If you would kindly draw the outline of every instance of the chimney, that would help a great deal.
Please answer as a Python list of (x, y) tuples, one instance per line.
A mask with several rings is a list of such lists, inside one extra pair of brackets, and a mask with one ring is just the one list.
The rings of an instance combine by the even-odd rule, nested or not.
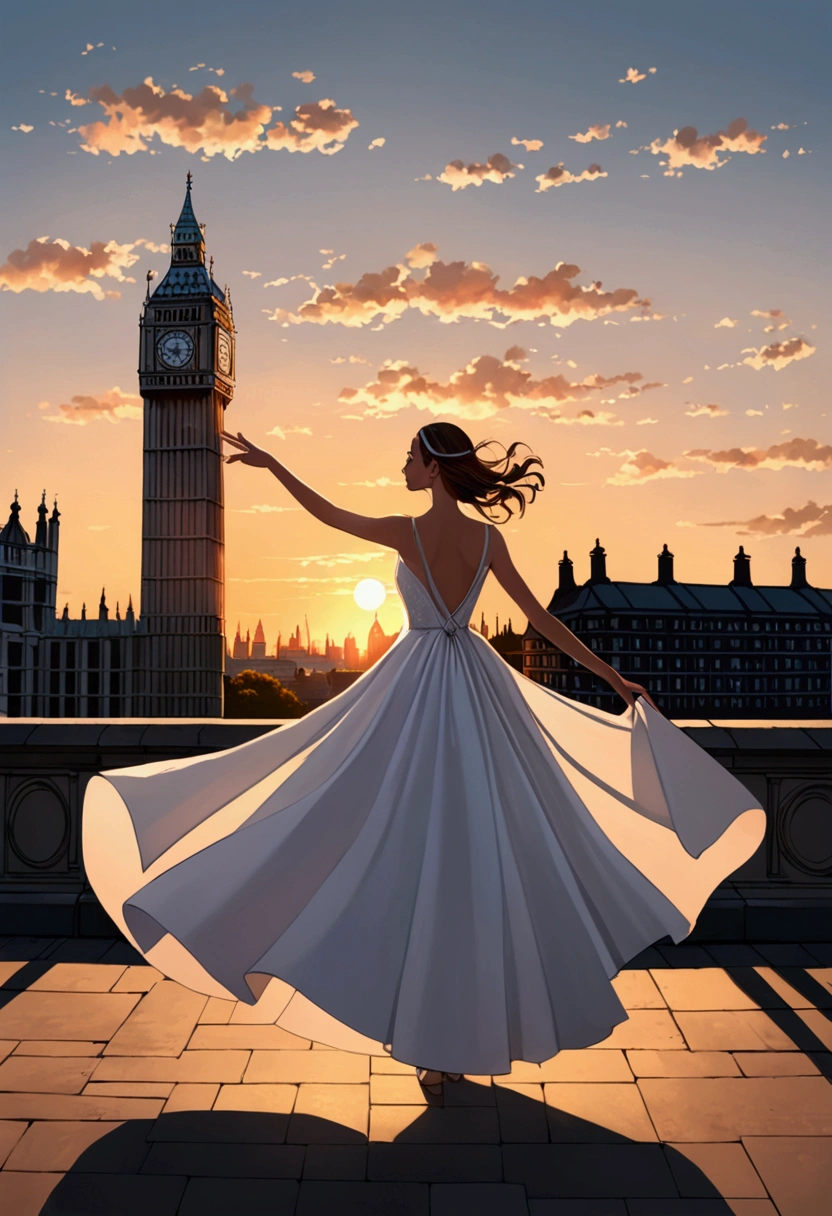
[(675, 583), (673, 562), (674, 556), (669, 550), (665, 542), (662, 552), (658, 556), (658, 576), (656, 582), (662, 585)]
[(558, 563), (558, 570), (559, 576), (557, 592), (558, 596), (562, 596), (577, 590), (574, 575), (573, 562), (569, 559), (567, 550), (563, 550), (563, 557)]
[(807, 588), (809, 585), (806, 578), (806, 559), (801, 556), (800, 547), (795, 547), (795, 554), (792, 560), (792, 573), (790, 587), (796, 590)]
[(744, 547), (740, 544), (738, 553), (734, 556), (734, 576), (729, 586), (750, 587), (752, 586), (750, 567), (750, 557), (744, 553)]
[(611, 581), (606, 574), (606, 556), (605, 549), (601, 546), (598, 538), (596, 538), (596, 544), (593, 550), (590, 551), (591, 565), (591, 570), (589, 582), (592, 584), (603, 583), (608, 583)]

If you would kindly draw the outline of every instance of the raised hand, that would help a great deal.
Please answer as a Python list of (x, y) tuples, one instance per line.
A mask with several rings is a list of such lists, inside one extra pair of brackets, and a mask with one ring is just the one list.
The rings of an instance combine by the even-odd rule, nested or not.
[(236, 438), (228, 433), (221, 430), (220, 435), (221, 439), (238, 449), (234, 454), (224, 457), (226, 463), (231, 463), (236, 460), (253, 467), (268, 467), (272, 457), (270, 453), (258, 447), (238, 432)]
[(657, 712), (661, 712), (646, 689), (642, 686), (634, 682), (630, 681), (619, 675), (612, 686), (626, 702), (629, 707), (634, 706), (636, 696), (642, 696)]

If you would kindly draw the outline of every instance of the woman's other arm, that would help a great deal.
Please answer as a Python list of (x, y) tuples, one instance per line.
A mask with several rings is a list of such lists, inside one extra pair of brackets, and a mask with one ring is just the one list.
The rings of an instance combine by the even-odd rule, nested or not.
[(222, 431), (222, 439), (239, 450), (227, 458), (226, 464), (238, 459), (249, 466), (266, 468), (280, 481), (301, 506), (316, 518), (327, 525), (357, 536), (368, 541), (396, 549), (401, 547), (402, 539), (410, 527), (406, 516), (370, 517), (351, 512), (337, 506), (318, 493), (288, 470), (279, 460), (268, 452), (257, 447), (240, 434), (236, 438)]
[(536, 598), (515, 567), (502, 533), (492, 528), (491, 568), (500, 584), (526, 617), (533, 628), (561, 651), (607, 682), (632, 707), (636, 695), (642, 695), (654, 708), (658, 709), (648, 692), (640, 685), (627, 680), (583, 643), (563, 623), (546, 611)]

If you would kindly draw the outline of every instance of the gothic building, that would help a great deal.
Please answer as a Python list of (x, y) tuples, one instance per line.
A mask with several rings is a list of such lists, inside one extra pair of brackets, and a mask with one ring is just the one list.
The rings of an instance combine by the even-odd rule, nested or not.
[[(820, 718), (832, 715), (832, 591), (812, 588), (806, 578), (806, 560), (796, 548), (789, 585), (783, 586), (753, 586), (749, 558), (742, 545), (734, 559), (733, 577), (727, 585), (676, 582), (672, 555), (665, 544), (658, 558), (657, 580), (649, 584), (609, 579), (606, 570), (606, 552), (596, 539), (588, 581), (578, 586), (567, 551), (559, 563), (559, 583), (547, 610), (625, 677), (644, 686), (669, 718)], [(523, 674), (572, 698), (620, 714), (624, 704), (611, 687), (564, 654), (529, 626), (523, 636)]]
[(229, 292), (218, 287), (205, 263), (204, 229), (193, 212), (189, 172), (184, 205), (171, 234), (171, 265), (155, 292), (150, 293), (150, 273), (140, 328), (139, 380), (143, 403), (143, 490), (140, 618), (136, 620), (130, 600), (125, 619), (110, 620), (103, 591), (97, 620), (70, 620), (67, 608), (56, 618), (59, 513), (56, 505), (48, 524), (44, 493), (33, 543), (20, 523), (17, 492), (0, 543), (0, 716), (111, 717), (222, 717), (225, 655), (224, 582), (224, 491), (220, 433), (234, 389), (235, 335)]

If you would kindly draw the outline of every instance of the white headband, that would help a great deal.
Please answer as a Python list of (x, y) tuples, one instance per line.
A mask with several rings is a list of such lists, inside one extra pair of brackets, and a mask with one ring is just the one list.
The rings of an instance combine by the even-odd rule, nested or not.
[(424, 430), (422, 427), (419, 432), (419, 436), (429, 452), (435, 456), (446, 458), (462, 456), (472, 453), (473, 449), (467, 449), (461, 452), (451, 453), (440, 452), (432, 448), (424, 434)]

